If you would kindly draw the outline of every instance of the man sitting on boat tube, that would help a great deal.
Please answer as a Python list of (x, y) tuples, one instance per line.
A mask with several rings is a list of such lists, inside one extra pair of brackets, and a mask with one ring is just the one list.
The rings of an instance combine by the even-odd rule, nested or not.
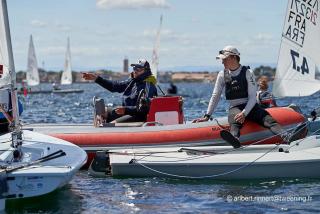
[(230, 125), (230, 133), (239, 140), (240, 134), (240, 130), (246, 120), (251, 120), (271, 130), (274, 134), (279, 135), (287, 142), (289, 141), (287, 134), (280, 134), (285, 133), (282, 128), (267, 111), (260, 107), (256, 102), (256, 85), (253, 73), (249, 66), (242, 66), (240, 63), (240, 52), (234, 46), (226, 46), (220, 51), (216, 59), (221, 59), (225, 69), (219, 72), (217, 78), (207, 111), (204, 117), (196, 119), (192, 122), (203, 122), (209, 120), (220, 99), (221, 95), (224, 89), (226, 99), (229, 103), (228, 121)]
[(98, 84), (111, 92), (123, 93), (123, 99), (122, 106), (112, 109), (107, 109), (106, 122), (120, 123), (118, 122), (134, 122), (145, 121), (148, 112), (148, 108), (138, 108), (139, 96), (143, 90), (145, 93), (147, 98), (151, 98), (157, 96), (156, 79), (152, 74), (149, 62), (144, 59), (139, 59), (137, 63), (130, 65), (134, 68), (130, 78), (124, 81), (114, 81), (103, 78), (95, 74), (91, 73), (83, 73), (83, 78), (86, 80), (94, 80)]

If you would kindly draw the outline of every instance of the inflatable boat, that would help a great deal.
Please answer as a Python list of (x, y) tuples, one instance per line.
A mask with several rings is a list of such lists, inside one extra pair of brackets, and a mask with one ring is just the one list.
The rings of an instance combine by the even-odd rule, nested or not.
[[(55, 124), (34, 124), (26, 126), (27, 128), (38, 132), (43, 133), (74, 143), (84, 149), (88, 155), (89, 164), (97, 151), (121, 148), (144, 147), (200, 146), (227, 145), (220, 137), (220, 130), (229, 128), (227, 117), (219, 118), (207, 122), (199, 123), (184, 123), (184, 118), (182, 104), (182, 98), (178, 96), (172, 97), (158, 97), (152, 99), (146, 123), (122, 123), (102, 124), (95, 126), (88, 124), (71, 124), (67, 125)], [(281, 138), (272, 134), (269, 130), (253, 122), (247, 121), (241, 131), (240, 143), (245, 144), (269, 144), (282, 143)], [(290, 131), (307, 120), (301, 113), (287, 107), (276, 107), (267, 110), (285, 130)], [(306, 131), (301, 131), (298, 138), (306, 137)]]

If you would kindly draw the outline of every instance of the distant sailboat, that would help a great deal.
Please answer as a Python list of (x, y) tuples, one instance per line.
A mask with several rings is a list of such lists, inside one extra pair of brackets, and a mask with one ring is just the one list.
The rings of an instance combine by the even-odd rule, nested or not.
[(160, 41), (160, 37), (162, 25), (163, 16), (161, 14), (160, 19), (160, 23), (156, 36), (156, 38), (153, 50), (152, 59), (152, 71), (153, 75), (157, 78), (158, 69), (159, 61), (159, 53)]
[[(68, 36), (67, 43), (67, 48), (65, 57), (64, 70), (62, 73), (61, 78), (61, 85), (71, 85), (73, 82), (72, 74), (71, 59), (70, 40)], [(55, 93), (81, 93), (84, 91), (81, 89), (61, 89), (56, 85), (52, 86), (54, 87), (52, 92)]]
[(64, 70), (61, 77), (61, 85), (68, 85), (72, 84), (72, 76), (71, 59), (70, 42), (70, 40), (68, 36), (67, 43), (67, 47), (65, 59)]
[(36, 86), (40, 84), (40, 81), (38, 68), (36, 55), (34, 46), (33, 39), (32, 35), (30, 35), (29, 47), (28, 54), (28, 59), (26, 77), (27, 85), (30, 86)]
[(32, 35), (30, 35), (29, 45), (28, 54), (27, 64), (26, 77), (26, 87), (23, 82), (23, 87), (21, 91), (18, 92), (27, 95), (27, 94), (46, 93), (51, 93), (51, 90), (42, 90), (39, 88), (34, 86), (39, 86), (40, 84), (40, 79), (39, 74), (37, 61), (33, 39)]

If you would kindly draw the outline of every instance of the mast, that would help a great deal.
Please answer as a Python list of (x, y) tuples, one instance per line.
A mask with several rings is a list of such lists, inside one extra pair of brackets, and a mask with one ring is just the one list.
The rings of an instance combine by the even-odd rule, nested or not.
[(12, 136), (12, 142), (13, 146), (18, 147), (18, 149), (21, 144), (22, 138), (21, 133), (19, 115), (18, 103), (17, 96), (16, 79), (16, 75), (15, 71), (13, 54), (12, 47), (9, 22), (8, 16), (7, 5), (6, 0), (1, 0), (2, 2), (2, 9), (5, 31), (5, 35), (7, 43), (8, 52), (9, 70), (9, 74), (11, 78), (10, 88), (11, 96), (12, 107), (13, 121), (11, 125), (13, 129)]
[(152, 71), (153, 75), (157, 78), (158, 67), (159, 61), (159, 55), (158, 51), (159, 53), (160, 39), (160, 35), (161, 31), (162, 23), (163, 16), (161, 14), (160, 19), (160, 23), (156, 36), (156, 38), (153, 51), (152, 60)]

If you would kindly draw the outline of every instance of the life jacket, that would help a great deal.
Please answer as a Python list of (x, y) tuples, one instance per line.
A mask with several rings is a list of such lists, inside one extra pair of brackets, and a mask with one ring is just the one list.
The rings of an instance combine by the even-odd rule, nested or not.
[(258, 105), (259, 103), (262, 108), (269, 108), (272, 104), (272, 106), (276, 106), (272, 95), (267, 91), (259, 91), (258, 94), (258, 101), (257, 99)]
[(227, 100), (231, 100), (243, 98), (247, 98), (248, 96), (248, 83), (246, 77), (246, 71), (251, 68), (248, 66), (242, 66), (240, 73), (236, 76), (231, 76), (226, 69), (224, 72), (225, 90), (225, 95)]

